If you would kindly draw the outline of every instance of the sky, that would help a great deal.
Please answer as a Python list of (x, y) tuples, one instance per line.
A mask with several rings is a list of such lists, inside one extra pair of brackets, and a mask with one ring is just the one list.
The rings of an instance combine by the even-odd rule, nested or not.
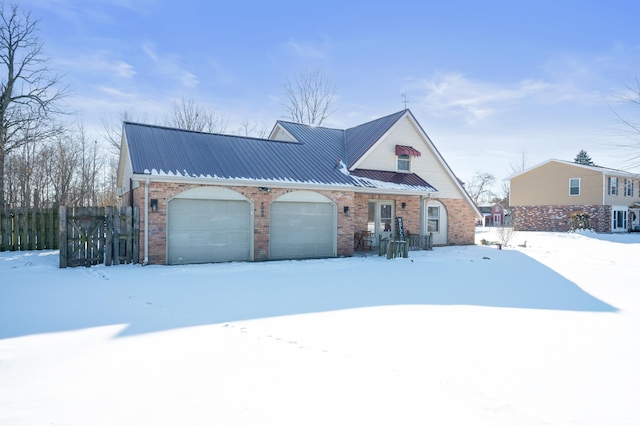
[(100, 139), (104, 121), (116, 121), (125, 110), (137, 120), (160, 124), (175, 103), (187, 98), (218, 113), (228, 121), (227, 132), (238, 132), (242, 121), (271, 130), (276, 120), (285, 118), (283, 84), (305, 70), (319, 70), (337, 82), (335, 112), (323, 125), (345, 129), (402, 110), (404, 93), (407, 105), (458, 177), (468, 182), (476, 172), (491, 172), (500, 182), (524, 163), (528, 168), (551, 158), (571, 160), (584, 148), (596, 164), (640, 172), (640, 168), (628, 162), (629, 153), (616, 146), (628, 142), (615, 112), (626, 114), (619, 99), (629, 93), (628, 86), (634, 82), (640, 59), (640, 34), (637, 30), (638, 1), (451, 1), (446, 2), (408, 1), (396, 4), (376, 1), (334, 1), (312, 2), (286, 1), (48, 0), (18, 0), (19, 6), (40, 20), (39, 35), (52, 68), (61, 73), (73, 92), (64, 102), (89, 133)]

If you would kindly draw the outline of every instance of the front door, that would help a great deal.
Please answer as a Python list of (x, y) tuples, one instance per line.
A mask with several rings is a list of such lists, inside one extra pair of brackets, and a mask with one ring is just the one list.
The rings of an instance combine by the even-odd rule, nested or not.
[(628, 232), (627, 211), (628, 210), (626, 206), (612, 206), (612, 232)]
[(386, 201), (376, 200), (368, 202), (368, 222), (367, 229), (372, 233), (373, 245), (377, 246), (381, 238), (389, 238), (392, 234), (394, 227), (394, 221), (395, 217), (394, 212), (394, 201)]

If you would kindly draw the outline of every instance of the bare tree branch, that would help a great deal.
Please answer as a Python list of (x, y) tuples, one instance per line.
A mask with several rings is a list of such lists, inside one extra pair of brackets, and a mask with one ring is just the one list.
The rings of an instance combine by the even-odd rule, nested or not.
[(44, 140), (60, 132), (62, 128), (54, 123), (54, 117), (62, 112), (58, 107), (59, 101), (68, 93), (66, 88), (57, 89), (62, 79), (45, 65), (49, 60), (42, 54), (42, 45), (37, 35), (38, 20), (32, 18), (29, 12), (21, 12), (17, 4), (6, 8), (3, 2), (0, 6), (0, 207), (5, 206), (5, 160), (10, 152), (29, 142)]
[(491, 189), (496, 180), (495, 176), (487, 172), (476, 171), (470, 182), (467, 186), (467, 190), (475, 204), (477, 204), (490, 201), (495, 195)]
[(203, 106), (192, 99), (183, 99), (179, 102), (174, 102), (172, 112), (168, 114), (165, 119), (166, 125), (186, 130), (213, 133), (225, 133), (228, 126), (228, 119), (219, 113)]
[(304, 71), (295, 76), (294, 80), (288, 79), (283, 87), (286, 100), (284, 107), (286, 117), (294, 122), (319, 126), (334, 112), (333, 105), (336, 96), (337, 84), (328, 76), (319, 70), (312, 70), (310, 71)]

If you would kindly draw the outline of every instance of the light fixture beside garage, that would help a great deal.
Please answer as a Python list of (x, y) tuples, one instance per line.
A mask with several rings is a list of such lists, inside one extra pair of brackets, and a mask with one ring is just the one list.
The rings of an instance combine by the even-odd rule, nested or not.
[(259, 191), (270, 192), (270, 188), (264, 187), (259, 187), (258, 189)]
[(344, 206), (343, 209), (344, 214), (348, 216), (349, 214), (349, 206)]
[(158, 210), (158, 199), (150, 199), (150, 208), (151, 212), (157, 212)]

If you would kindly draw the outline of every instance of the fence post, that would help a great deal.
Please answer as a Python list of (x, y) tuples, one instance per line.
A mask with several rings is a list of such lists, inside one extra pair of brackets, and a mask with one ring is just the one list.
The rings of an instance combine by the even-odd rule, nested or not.
[(67, 233), (66, 206), (60, 206), (59, 209), (59, 258), (60, 268), (67, 268)]
[(139, 219), (140, 221), (139, 208), (136, 206), (131, 206), (133, 217), (132, 240), (132, 263), (139, 263)]
[(114, 241), (113, 228), (113, 222), (114, 218), (113, 207), (107, 207), (105, 213), (106, 226), (105, 233), (106, 231), (105, 244), (105, 266), (112, 266), (113, 260), (113, 245)]

